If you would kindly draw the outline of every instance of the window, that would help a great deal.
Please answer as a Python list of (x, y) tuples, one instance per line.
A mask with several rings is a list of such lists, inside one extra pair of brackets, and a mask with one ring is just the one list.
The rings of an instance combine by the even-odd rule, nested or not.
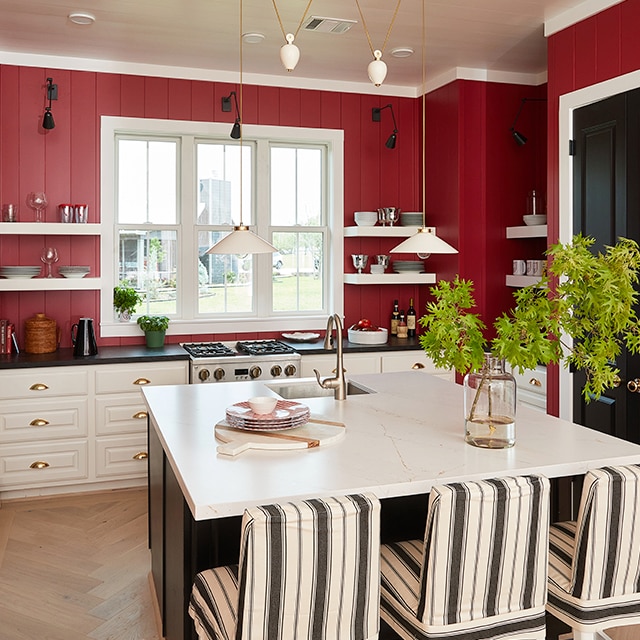
[[(102, 277), (105, 282), (101, 300), (102, 335), (112, 336), (136, 334), (135, 326), (115, 322), (111, 293), (114, 285), (125, 282), (144, 294), (145, 301), (138, 312), (169, 315), (172, 333), (214, 333), (322, 328), (328, 314), (342, 311), (342, 131), (244, 125), (242, 146), (229, 138), (229, 125), (102, 117)], [(206, 254), (207, 250), (241, 221), (278, 248), (275, 254), (235, 255)]]

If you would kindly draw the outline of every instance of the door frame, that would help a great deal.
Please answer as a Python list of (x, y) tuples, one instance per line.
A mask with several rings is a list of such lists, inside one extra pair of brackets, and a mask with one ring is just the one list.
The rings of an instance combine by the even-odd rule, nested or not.
[[(560, 96), (559, 101), (559, 134), (558, 138), (559, 170), (559, 240), (564, 243), (569, 242), (573, 235), (573, 157), (568, 154), (568, 142), (573, 136), (573, 112), (577, 109), (627, 91), (640, 87), (640, 69)], [(559, 373), (559, 409), (560, 417), (573, 422), (572, 391), (572, 374), (561, 365)], [(562, 339), (570, 340), (566, 336)]]

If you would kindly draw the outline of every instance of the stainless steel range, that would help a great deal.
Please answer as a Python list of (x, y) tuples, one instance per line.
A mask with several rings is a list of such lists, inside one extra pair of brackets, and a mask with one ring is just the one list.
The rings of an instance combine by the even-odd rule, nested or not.
[(300, 378), (300, 367), (301, 355), (288, 345), (276, 340), (248, 340), (235, 343), (216, 342), (202, 343), (186, 343), (181, 345), (191, 356), (190, 383), (209, 383), (251, 380), (269, 380), (281, 378)]

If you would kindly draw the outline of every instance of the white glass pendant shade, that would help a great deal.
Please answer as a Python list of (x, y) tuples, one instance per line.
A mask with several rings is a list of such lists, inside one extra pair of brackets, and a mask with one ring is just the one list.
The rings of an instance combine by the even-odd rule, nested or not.
[(387, 74), (387, 66), (385, 62), (381, 60), (382, 54), (381, 50), (374, 50), (374, 56), (375, 60), (368, 65), (368, 77), (375, 86), (381, 86)]
[(280, 50), (280, 56), (282, 63), (287, 71), (290, 72), (294, 70), (300, 58), (300, 49), (293, 43), (294, 39), (294, 35), (290, 33), (286, 35), (287, 44), (283, 45)]
[(226, 254), (239, 255), (261, 253), (271, 253), (277, 250), (274, 246), (254, 233), (246, 226), (242, 224), (234, 227), (234, 231), (223, 238), (204, 253), (209, 254)]
[(420, 227), (414, 235), (408, 238), (394, 248), (390, 250), (390, 253), (408, 253), (431, 254), (455, 254), (459, 251), (434, 234), (433, 231), (425, 227)]

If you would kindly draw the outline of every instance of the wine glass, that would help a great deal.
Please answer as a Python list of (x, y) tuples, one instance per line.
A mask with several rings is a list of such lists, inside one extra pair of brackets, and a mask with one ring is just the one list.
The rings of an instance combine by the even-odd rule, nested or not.
[(30, 192), (27, 197), (27, 205), (34, 210), (35, 214), (35, 222), (44, 222), (44, 211), (48, 203), (47, 198), (44, 192)]
[(47, 278), (52, 278), (52, 264), (58, 261), (58, 256), (56, 248), (52, 247), (46, 247), (42, 249), (41, 256), (41, 261), (47, 265)]
[(352, 259), (354, 267), (357, 269), (358, 274), (361, 274), (363, 269), (366, 267), (368, 259), (368, 255), (362, 254), (352, 254)]

